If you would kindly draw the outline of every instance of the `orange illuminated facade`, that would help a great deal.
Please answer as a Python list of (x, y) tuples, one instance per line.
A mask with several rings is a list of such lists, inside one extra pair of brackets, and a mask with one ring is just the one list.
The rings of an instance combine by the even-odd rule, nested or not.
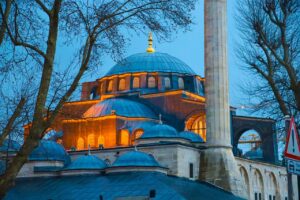
[[(164, 53), (157, 53), (154, 49), (149, 47), (146, 53), (135, 54), (126, 58), (122, 61), (114, 66), (105, 76), (95, 81), (82, 83), (81, 100), (74, 102), (69, 102), (65, 103), (50, 129), (64, 132), (60, 139), (66, 149), (72, 149), (81, 150), (89, 148), (112, 148), (122, 146), (130, 146), (135, 144), (135, 140), (142, 136), (145, 130), (159, 122), (158, 116), (161, 115), (163, 123), (167, 124), (175, 128), (179, 132), (187, 129), (198, 134), (205, 140), (206, 136), (205, 130), (204, 93), (204, 79), (196, 74), (184, 63), (176, 58)], [(25, 126), (25, 138), (28, 132), (29, 126)]]

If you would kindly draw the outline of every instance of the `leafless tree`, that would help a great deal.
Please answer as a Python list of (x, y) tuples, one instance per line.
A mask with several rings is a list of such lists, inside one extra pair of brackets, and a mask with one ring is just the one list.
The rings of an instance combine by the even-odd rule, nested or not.
[(252, 81), (247, 84), (243, 88), (250, 97), (251, 111), (258, 111), (268, 116), (276, 119), (280, 121), (287, 115), (291, 115), (295, 116), (297, 123), (300, 123), (300, 27), (300, 0), (239, 0), (237, 22), (242, 38), (237, 54), (242, 63), (241, 66), (253, 75)]
[[(43, 0), (21, 1), (6, 0), (0, 3), (0, 40), (0, 59), (1, 80), (7, 84), (0, 89), (7, 91), (11, 88), (3, 88), (11, 84), (11, 76), (19, 87), (13, 87), (19, 92), (6, 94), (11, 99), (18, 99), (12, 108), (2, 131), (1, 141), (12, 132), (12, 127), (24, 113), (31, 123), (29, 134), (20, 150), (12, 160), (5, 172), (0, 178), (0, 198), (4, 197), (5, 193), (13, 186), (16, 175), (26, 161), (30, 153), (38, 144), (45, 131), (51, 125), (65, 102), (69, 100), (84, 74), (95, 68), (100, 62), (102, 57), (109, 55), (115, 58), (121, 57), (125, 46), (132, 34), (143, 33), (149, 30), (153, 31), (158, 38), (165, 39), (173, 32), (179, 28), (187, 30), (191, 22), (191, 12), (195, 7), (195, 0), (91, 0)], [(63, 47), (65, 51), (72, 50), (73, 56), (57, 55), (58, 49)], [(27, 104), (32, 106), (31, 113), (28, 108)], [(69, 64), (62, 61), (68, 58)]]

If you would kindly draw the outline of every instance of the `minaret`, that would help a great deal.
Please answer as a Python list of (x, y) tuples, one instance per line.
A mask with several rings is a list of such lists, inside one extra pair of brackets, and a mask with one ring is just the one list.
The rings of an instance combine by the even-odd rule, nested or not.
[(246, 197), (246, 194), (244, 188), (244, 183), (241, 181), (236, 162), (232, 152), (230, 126), (228, 83), (227, 50), (227, 0), (206, 0), (204, 1), (205, 42), (205, 82), (207, 137), (207, 149), (201, 153), (200, 170), (200, 179), (204, 181), (209, 182), (231, 192), (237, 196)]

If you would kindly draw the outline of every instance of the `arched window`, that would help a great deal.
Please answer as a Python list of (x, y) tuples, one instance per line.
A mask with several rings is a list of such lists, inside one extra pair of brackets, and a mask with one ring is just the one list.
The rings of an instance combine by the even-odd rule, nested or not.
[(123, 146), (128, 146), (129, 144), (129, 131), (127, 130), (121, 130), (120, 133), (120, 145)]
[(205, 142), (206, 140), (206, 119), (205, 115), (196, 115), (189, 118), (186, 123), (187, 129), (200, 135)]
[(107, 92), (112, 92), (113, 86), (113, 80), (109, 80), (108, 83), (107, 88)]
[(126, 86), (125, 79), (123, 78), (119, 80), (118, 90), (121, 91), (125, 90), (126, 88)]
[(171, 82), (169, 77), (165, 77), (164, 79), (164, 83), (165, 89), (170, 89), (171, 87)]
[(81, 137), (80, 136), (77, 140), (77, 145), (76, 146), (77, 150), (83, 150), (84, 148), (84, 139)]
[(139, 138), (143, 135), (144, 131), (143, 129), (139, 129), (135, 131), (134, 134), (134, 140), (138, 139)]
[(155, 77), (151, 76), (149, 77), (148, 78), (148, 88), (155, 88), (156, 86), (156, 81)]
[(88, 145), (90, 145), (90, 147), (95, 147), (95, 135), (93, 134), (88, 134), (87, 141), (88, 141)]
[(184, 89), (184, 81), (182, 77), (179, 77), (178, 80), (178, 88), (180, 89)]
[(241, 134), (241, 135), (238, 141), (238, 155), (245, 157), (249, 159), (262, 159), (263, 157), (262, 141), (260, 136), (258, 132), (253, 129), (249, 130), (248, 130)]
[(90, 99), (95, 99), (97, 97), (98, 93), (97, 89), (98, 91), (98, 87), (96, 86), (94, 86), (90, 92)]
[(138, 77), (134, 77), (133, 80), (133, 88), (140, 88), (140, 78)]
[(105, 140), (103, 136), (101, 134), (98, 138), (98, 147), (102, 145), (103, 148), (105, 145)]

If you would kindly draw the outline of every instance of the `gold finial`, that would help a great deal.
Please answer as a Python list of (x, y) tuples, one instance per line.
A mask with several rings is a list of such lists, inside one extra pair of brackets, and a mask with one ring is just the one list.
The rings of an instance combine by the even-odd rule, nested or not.
[(155, 51), (155, 50), (152, 45), (153, 45), (153, 41), (152, 34), (150, 31), (148, 39), (148, 47), (146, 51), (149, 53), (154, 53)]

